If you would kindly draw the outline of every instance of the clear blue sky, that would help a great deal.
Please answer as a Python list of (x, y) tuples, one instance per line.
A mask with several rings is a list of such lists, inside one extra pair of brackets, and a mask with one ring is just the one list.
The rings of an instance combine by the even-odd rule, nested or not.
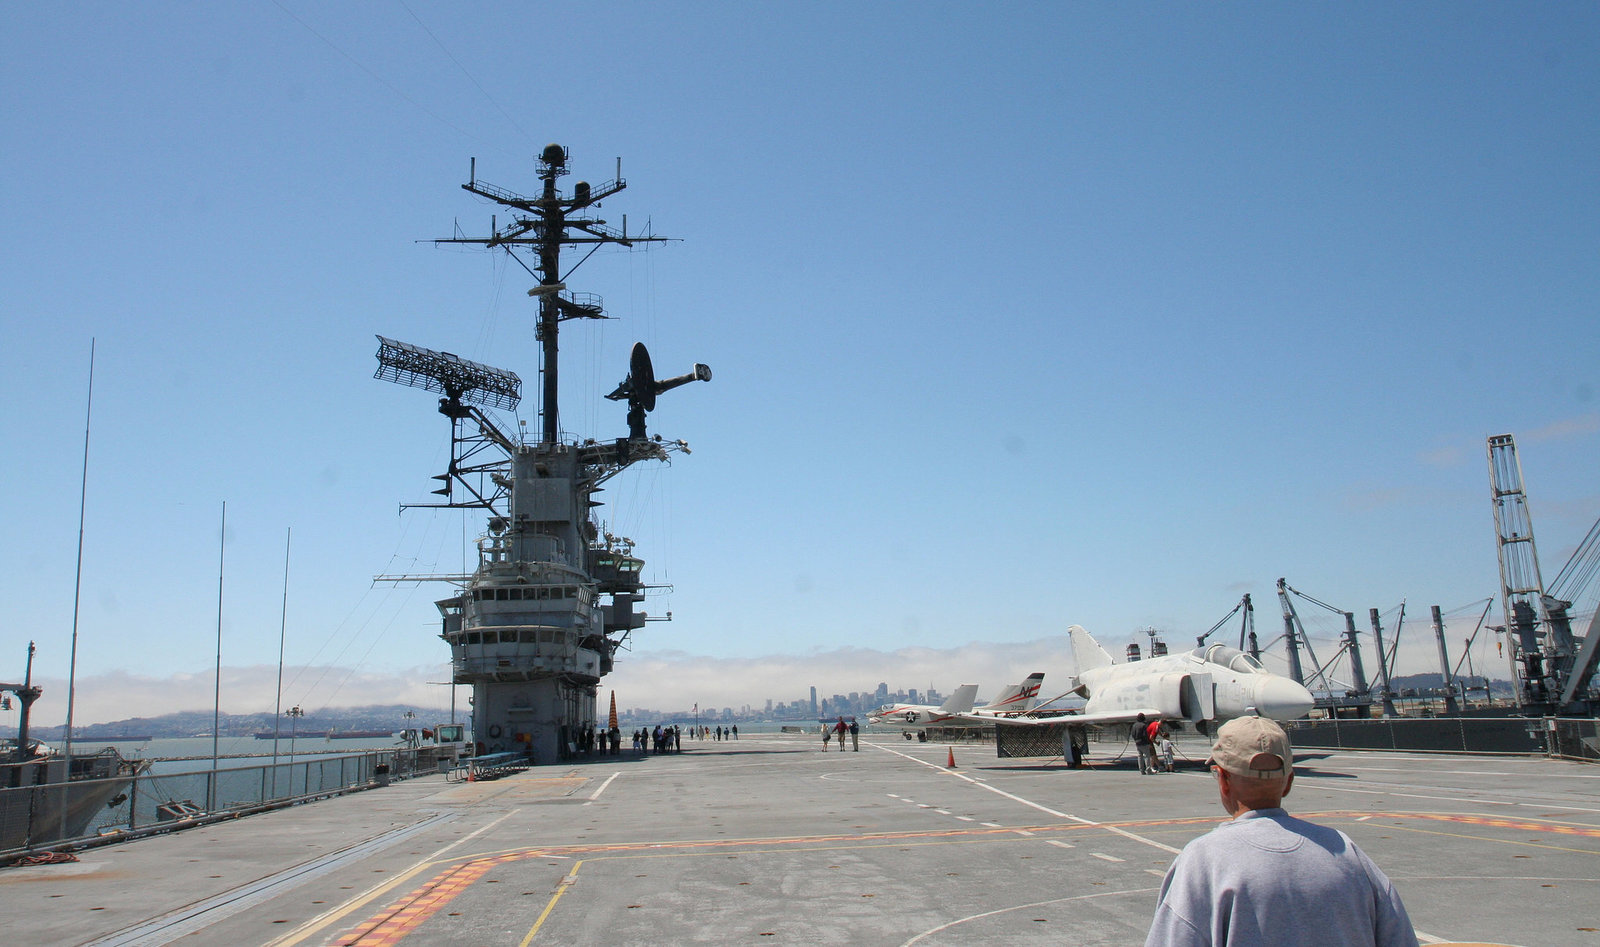
[[(427, 238), (486, 231), (494, 208), (459, 189), (475, 156), (480, 179), (529, 193), (543, 144), (566, 144), (578, 179), (608, 181), (620, 156), (629, 187), (603, 214), (683, 241), (593, 257), (570, 284), (603, 295), (613, 321), (564, 333), (563, 427), (589, 437), (622, 434), (624, 408), (600, 398), (625, 374), (628, 346), (646, 340), (663, 373), (709, 362), (716, 380), (664, 395), (651, 429), (694, 447), (671, 467), (635, 470), (603, 493), (611, 530), (638, 539), (652, 578), (676, 588), (645, 606), (675, 621), (648, 626), (608, 683), (626, 706), (722, 705), (891, 685), (947, 688), (981, 670), (986, 693), (1029, 672), (1036, 644), (1079, 622), (1115, 648), (1149, 625), (1188, 640), (1252, 592), (1263, 632), (1277, 633), (1276, 577), (1351, 611), (1466, 607), (1498, 586), (1483, 439), (1517, 434), (1547, 579), (1599, 515), (1596, 301), (1600, 284), (1600, 9), (1591, 4), (737, 4), (320, 4), (284, 0), (253, 4), (15, 5), (0, 36), (3, 376), (0, 678), (18, 674), (27, 639), (40, 640), (39, 674), (66, 677), (90, 338), (97, 340), (78, 671), (108, 717), (208, 705), (217, 615), (218, 513), (228, 503), (223, 663), (241, 676), (277, 662), (285, 531), (292, 526), (287, 661), (324, 668), (295, 678), (291, 703), (366, 702), (360, 681), (437, 679), (446, 658), (432, 602), (446, 587), (372, 587), (376, 573), (458, 571), (480, 518), (396, 509), (427, 495), (446, 460), (446, 426), (429, 395), (372, 380), (377, 333), (516, 370), (537, 389), (528, 276), (491, 252), (435, 248)], [(229, 711), (271, 710), (272, 697), (242, 686)], [(57, 685), (40, 714), (63, 713)]]

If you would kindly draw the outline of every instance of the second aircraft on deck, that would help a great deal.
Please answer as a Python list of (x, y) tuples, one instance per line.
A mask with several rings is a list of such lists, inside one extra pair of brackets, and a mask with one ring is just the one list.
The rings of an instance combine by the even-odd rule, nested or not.
[(1073, 625), (1068, 629), (1078, 673), (1061, 697), (1078, 696), (1088, 700), (1081, 713), (1050, 716), (1024, 714), (1000, 720), (969, 714), (954, 714), (956, 721), (1013, 726), (1064, 725), (1075, 728), (1131, 723), (1140, 717), (1162, 720), (1177, 729), (1191, 727), (1205, 734), (1213, 724), (1244, 716), (1257, 715), (1285, 721), (1305, 716), (1315, 704), (1312, 694), (1301, 684), (1268, 671), (1250, 655), (1221, 643), (1118, 665), (1082, 626)]
[(868, 714), (868, 724), (897, 727), (904, 731), (921, 731), (930, 726), (959, 728), (991, 725), (998, 718), (1032, 709), (1036, 705), (1044, 676), (1042, 672), (1035, 672), (1022, 683), (1007, 686), (995, 700), (981, 707), (974, 707), (978, 684), (963, 684), (940, 706), (898, 703), (884, 705)]

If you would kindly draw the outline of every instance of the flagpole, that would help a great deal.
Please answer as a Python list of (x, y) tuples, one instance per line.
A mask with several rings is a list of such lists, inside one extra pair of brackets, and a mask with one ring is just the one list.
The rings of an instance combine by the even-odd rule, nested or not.
[(68, 800), (67, 787), (71, 779), (72, 759), (72, 739), (75, 698), (75, 670), (80, 608), (87, 478), (92, 412), (92, 405), (95, 341), (92, 337), (89, 374), (80, 498), (80, 515), (69, 668), (69, 681), (63, 752), (66, 776), (63, 782), (63, 793), (60, 834), (63, 841), (67, 835)]
[(225, 553), (226, 505), (225, 499), (222, 503), (220, 536), (219, 540), (219, 584), (216, 641), (216, 665), (214, 697), (213, 748), (211, 775), (209, 782), (207, 812), (215, 811), (218, 768), (220, 718), (220, 653), (222, 637), (223, 588)]
[(290, 555), (290, 543), (292, 539), (292, 527), (287, 527), (286, 532), (284, 582), (280, 629), (280, 650), (278, 666), (274, 726), (272, 794), (276, 799), (276, 782), (281, 715), (281, 696), (284, 655), (284, 646), (286, 635), (286, 618)]

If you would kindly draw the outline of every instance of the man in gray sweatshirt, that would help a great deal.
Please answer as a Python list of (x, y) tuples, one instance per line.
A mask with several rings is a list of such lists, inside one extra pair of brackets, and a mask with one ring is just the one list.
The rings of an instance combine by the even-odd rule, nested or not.
[(1293, 783), (1291, 747), (1283, 729), (1269, 718), (1245, 717), (1228, 722), (1218, 730), (1209, 763), (1216, 776), (1222, 806), (1234, 818), (1188, 844), (1168, 868), (1145, 947), (1268, 947), (1275, 944), (1319, 947), (1419, 947), (1402, 901), (1387, 877), (1343, 832), (1290, 817), (1280, 805)]

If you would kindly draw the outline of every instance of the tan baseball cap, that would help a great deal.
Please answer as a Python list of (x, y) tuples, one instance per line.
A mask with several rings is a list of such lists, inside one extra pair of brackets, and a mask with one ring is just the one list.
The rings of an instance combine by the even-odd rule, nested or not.
[(1292, 751), (1287, 735), (1278, 723), (1269, 718), (1251, 716), (1234, 719), (1218, 729), (1208, 762), (1238, 775), (1266, 779), (1285, 775), (1290, 771), (1293, 762)]

